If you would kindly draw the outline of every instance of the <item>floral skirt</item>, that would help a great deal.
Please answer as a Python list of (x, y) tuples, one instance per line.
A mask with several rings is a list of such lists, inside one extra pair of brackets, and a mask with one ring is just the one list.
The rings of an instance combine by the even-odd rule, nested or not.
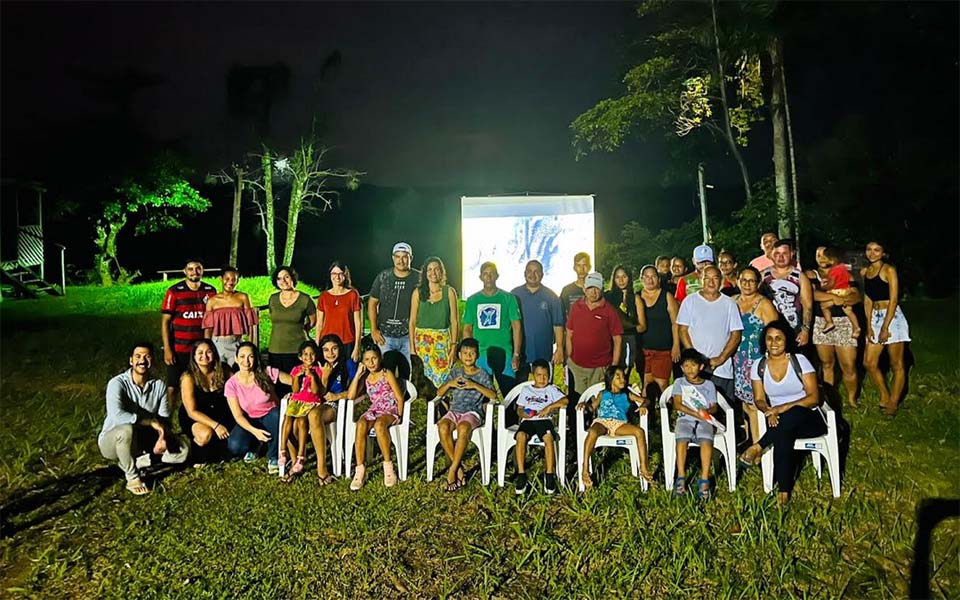
[(448, 379), (451, 366), (450, 356), (453, 342), (451, 338), (449, 329), (436, 329), (416, 328), (414, 338), (416, 354), (422, 359), (424, 366), (424, 375), (432, 381), (435, 386), (439, 387)]

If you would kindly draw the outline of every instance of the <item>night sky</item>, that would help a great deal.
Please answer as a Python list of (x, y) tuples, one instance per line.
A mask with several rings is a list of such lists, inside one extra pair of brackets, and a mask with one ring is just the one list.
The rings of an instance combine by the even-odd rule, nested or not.
[[(644, 32), (630, 3), (299, 3), (284, 4), (6, 3), (2, 4), (2, 164), (4, 177), (28, 177), (49, 183), (84, 146), (73, 133), (78, 123), (109, 115), (117, 106), (91, 93), (90, 80), (132, 67), (158, 76), (158, 84), (137, 95), (130, 114), (156, 140), (175, 140), (199, 173), (219, 169), (256, 147), (241, 122), (229, 116), (226, 106), (226, 74), (231, 65), (287, 64), (291, 71), (289, 94), (273, 108), (270, 131), (275, 146), (291, 148), (309, 129), (312, 115), (322, 115), (332, 164), (367, 171), (363, 181), (407, 202), (379, 207), (368, 189), (363, 211), (346, 211), (321, 225), (309, 223), (297, 254), (325, 263), (343, 246), (330, 241), (329, 228), (348, 226), (368, 240), (356, 259), (363, 280), (388, 258), (390, 239), (403, 236), (435, 253), (457, 254), (457, 232), (404, 231), (369, 226), (371, 208), (387, 220), (441, 207), (454, 224), (459, 195), (513, 192), (596, 193), (600, 241), (610, 241), (626, 219), (641, 219), (653, 230), (688, 220), (696, 214), (693, 172), (677, 176), (668, 145), (658, 138), (633, 141), (618, 153), (593, 155), (575, 162), (568, 123), (601, 99), (619, 94), (621, 77), (631, 62), (631, 42)], [(804, 152), (837, 135), (853, 115), (865, 122), (865, 131), (887, 127), (892, 135), (872, 137), (863, 143), (921, 143), (957, 162), (957, 4), (797, 3), (786, 8), (794, 26), (785, 41), (788, 81), (803, 178)], [(706, 149), (702, 157), (717, 188), (712, 209), (726, 213), (742, 201), (734, 165), (718, 143)], [(771, 173), (769, 131), (764, 124), (746, 152), (755, 180)], [(325, 58), (336, 49), (341, 63), (321, 76)], [(222, 221), (222, 205), (218, 205), (203, 226)], [(168, 268), (178, 266), (179, 258), (160, 260)], [(240, 260), (254, 270), (263, 259)]]

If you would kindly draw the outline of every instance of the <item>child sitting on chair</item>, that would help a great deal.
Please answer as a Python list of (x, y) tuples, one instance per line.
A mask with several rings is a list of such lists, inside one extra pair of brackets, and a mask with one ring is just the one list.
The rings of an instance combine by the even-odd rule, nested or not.
[(709, 499), (711, 493), (709, 479), (715, 427), (700, 414), (701, 409), (710, 414), (715, 414), (718, 408), (715, 384), (701, 376), (708, 360), (699, 352), (691, 347), (681, 353), (680, 364), (683, 376), (674, 382), (672, 394), (674, 409), (679, 411), (675, 427), (677, 475), (674, 490), (677, 495), (686, 494), (686, 456), (689, 443), (696, 442), (700, 446), (701, 469), (701, 477), (698, 483), (700, 499)]
[(605, 369), (605, 389), (592, 399), (588, 399), (577, 406), (577, 410), (584, 410), (587, 401), (591, 403), (596, 416), (588, 431), (585, 444), (581, 478), (585, 489), (590, 489), (594, 485), (589, 472), (590, 458), (599, 435), (622, 436), (630, 435), (635, 438), (640, 458), (640, 475), (650, 483), (654, 479), (648, 467), (646, 439), (642, 428), (628, 423), (627, 414), (631, 402), (637, 403), (640, 416), (647, 414), (647, 399), (634, 393), (626, 388), (625, 368), (621, 366), (612, 366)]
[(399, 423), (403, 414), (404, 396), (396, 377), (393, 372), (384, 368), (381, 361), (382, 357), (380, 348), (374, 345), (364, 348), (362, 355), (362, 363), (358, 368), (348, 391), (348, 399), (356, 399), (360, 394), (360, 384), (365, 385), (366, 393), (370, 400), (370, 406), (356, 423), (355, 453), (357, 464), (353, 480), (350, 485), (351, 491), (358, 491), (366, 481), (365, 463), (367, 438), (371, 426), (375, 431), (376, 439), (384, 459), (384, 486), (391, 487), (397, 483), (397, 476), (395, 468), (390, 458), (390, 441), (389, 428)]
[[(452, 397), (448, 410), (439, 421), (437, 425), (441, 445), (451, 464), (447, 474), (446, 491), (452, 492), (461, 488), (466, 482), (466, 474), (460, 463), (470, 441), (473, 430), (483, 425), (483, 403), (487, 400), (496, 400), (497, 396), (491, 374), (476, 365), (479, 355), (479, 342), (473, 338), (464, 338), (458, 347), (458, 355), (462, 365), (454, 366), (450, 371), (449, 379), (437, 389), (437, 396), (442, 397), (449, 392)], [(454, 429), (457, 433), (457, 440), (453, 438)]]
[(518, 496), (526, 492), (528, 481), (525, 472), (525, 459), (528, 440), (535, 435), (544, 443), (546, 468), (544, 492), (549, 495), (553, 494), (557, 489), (555, 443), (559, 438), (549, 414), (565, 409), (568, 401), (566, 395), (550, 382), (551, 370), (547, 360), (539, 359), (532, 363), (533, 385), (522, 387), (517, 398), (516, 407), (520, 422), (515, 438), (516, 442), (515, 451), (517, 470), (515, 481), (515, 491)]

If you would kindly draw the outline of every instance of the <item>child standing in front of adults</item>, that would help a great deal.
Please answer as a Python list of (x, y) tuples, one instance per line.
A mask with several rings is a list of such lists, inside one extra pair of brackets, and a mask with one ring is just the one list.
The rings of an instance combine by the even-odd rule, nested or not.
[[(451, 399), (449, 409), (437, 423), (440, 443), (451, 464), (447, 474), (446, 491), (453, 492), (464, 486), (466, 482), (466, 474), (461, 465), (463, 456), (470, 442), (473, 430), (483, 425), (483, 405), (485, 401), (497, 399), (492, 375), (476, 365), (479, 355), (479, 342), (474, 338), (469, 337), (462, 340), (458, 349), (458, 356), (462, 365), (456, 365), (449, 371), (449, 379), (438, 388), (437, 396), (442, 397), (450, 393)], [(458, 438), (452, 438), (455, 430)]]
[(515, 481), (515, 491), (518, 496), (526, 492), (528, 481), (525, 471), (525, 460), (528, 441), (534, 436), (538, 437), (544, 444), (546, 471), (544, 482), (544, 492), (549, 495), (554, 494), (557, 488), (556, 467), (556, 443), (559, 439), (550, 414), (564, 409), (568, 403), (566, 395), (555, 385), (550, 382), (551, 372), (549, 363), (543, 359), (537, 359), (532, 364), (533, 385), (521, 387), (516, 403), (516, 407), (520, 422), (515, 438), (516, 442), (515, 451), (517, 470)]
[(366, 479), (365, 462), (367, 437), (370, 427), (374, 428), (378, 445), (384, 458), (384, 486), (393, 487), (397, 482), (396, 469), (391, 461), (389, 427), (399, 423), (403, 413), (404, 397), (396, 377), (392, 372), (383, 368), (381, 349), (376, 346), (370, 346), (363, 349), (362, 360), (348, 391), (348, 399), (354, 400), (358, 397), (361, 381), (364, 385), (366, 393), (370, 400), (370, 406), (357, 422), (355, 447), (356, 465), (355, 474), (350, 485), (351, 491), (358, 491), (364, 484)]
[[(846, 265), (842, 263), (842, 257), (836, 248), (826, 247), (821, 251), (828, 268), (827, 276), (821, 282), (821, 290), (843, 298), (851, 293), (851, 277)], [(835, 328), (831, 308), (835, 305), (832, 301), (821, 302), (821, 309), (824, 321), (822, 333), (826, 334)], [(851, 306), (841, 305), (842, 310), (849, 320), (852, 328), (852, 338), (858, 339), (861, 331), (857, 317)]]
[(297, 459), (284, 479), (288, 484), (304, 470), (307, 434), (307, 416), (321, 405), (325, 387), (321, 370), (317, 366), (319, 351), (315, 342), (309, 339), (300, 344), (298, 354), (301, 364), (293, 367), (290, 374), (292, 381), (292, 391), (289, 398), (282, 428), (279, 452), (278, 466), (283, 469), (287, 462), (287, 453), (291, 430), (296, 429), (297, 447)]
[(700, 409), (714, 415), (718, 409), (716, 391), (713, 382), (705, 379), (702, 372), (707, 363), (706, 358), (694, 348), (688, 348), (681, 353), (680, 364), (683, 375), (674, 382), (672, 394), (674, 408), (678, 413), (675, 429), (677, 475), (674, 481), (674, 492), (679, 495), (686, 494), (686, 463), (688, 444), (695, 441), (700, 447), (701, 475), (698, 484), (700, 499), (710, 499), (711, 492), (709, 480), (715, 427), (701, 416)]
[[(627, 413), (631, 403), (636, 403), (641, 416), (647, 414), (647, 399), (628, 390), (624, 366), (611, 366), (605, 370), (605, 389), (594, 397), (591, 402), (592, 408), (596, 416), (588, 431), (585, 444), (581, 477), (584, 488), (589, 489), (594, 485), (589, 472), (590, 459), (599, 435), (622, 436), (631, 436), (635, 438), (640, 458), (640, 475), (649, 482), (653, 483), (653, 476), (648, 467), (646, 441), (643, 429), (627, 422)], [(585, 407), (587, 402), (582, 402), (575, 408), (582, 411)]]

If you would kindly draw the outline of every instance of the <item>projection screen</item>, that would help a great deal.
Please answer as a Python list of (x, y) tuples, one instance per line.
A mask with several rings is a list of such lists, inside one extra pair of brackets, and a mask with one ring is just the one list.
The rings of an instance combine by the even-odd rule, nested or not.
[(561, 196), (529, 196), (461, 197), (462, 256), (463, 260), (462, 296), (466, 297), (481, 289), (480, 266), (484, 261), (493, 261), (498, 267), (500, 288), (508, 290), (524, 283), (523, 271), (527, 262), (536, 258), (544, 265), (544, 284), (558, 294), (563, 286), (576, 278), (572, 268), (574, 254), (585, 251), (594, 259), (594, 195), (565, 195)]

